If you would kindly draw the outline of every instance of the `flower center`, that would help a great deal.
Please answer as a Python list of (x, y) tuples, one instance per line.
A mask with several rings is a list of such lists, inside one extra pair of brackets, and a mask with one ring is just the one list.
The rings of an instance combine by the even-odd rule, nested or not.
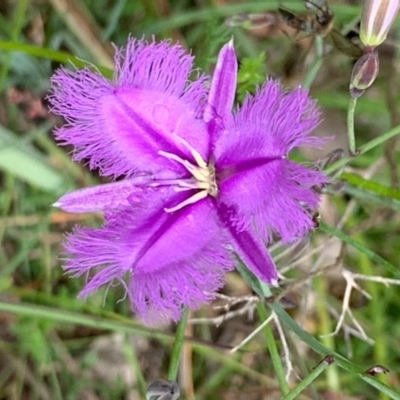
[(165, 212), (173, 212), (179, 210), (187, 205), (192, 204), (208, 196), (217, 197), (218, 193), (218, 189), (216, 181), (215, 167), (213, 163), (206, 163), (198, 151), (193, 148), (187, 141), (175, 134), (174, 133), (175, 138), (188, 150), (195, 160), (196, 164), (194, 164), (187, 160), (183, 159), (175, 154), (160, 150), (158, 153), (162, 156), (175, 161), (184, 166), (189, 171), (193, 178), (187, 179), (177, 180), (175, 189), (174, 190), (178, 192), (190, 190), (200, 190), (187, 199), (172, 208), (165, 208)]

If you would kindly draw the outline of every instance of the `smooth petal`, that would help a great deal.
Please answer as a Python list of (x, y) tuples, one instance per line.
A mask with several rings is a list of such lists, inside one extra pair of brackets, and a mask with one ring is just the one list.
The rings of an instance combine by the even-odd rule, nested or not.
[(219, 217), (224, 223), (226, 228), (230, 236), (232, 245), (234, 250), (247, 268), (252, 272), (260, 279), (273, 286), (277, 285), (278, 276), (276, 267), (272, 259), (269, 254), (265, 245), (261, 239), (247, 230), (245, 230), (236, 222), (241, 218), (237, 216), (237, 211), (233, 208), (221, 203), (218, 205)]
[(218, 118), (224, 121), (228, 121), (231, 117), (236, 88), (237, 74), (237, 60), (233, 44), (233, 40), (231, 40), (225, 45), (224, 45), (219, 54), (217, 64), (215, 68), (213, 76), (204, 118), (207, 122), (215, 118)]
[(145, 194), (149, 191), (145, 185), (152, 181), (148, 176), (140, 176), (134, 178), (87, 188), (80, 189), (67, 194), (61, 197), (53, 206), (58, 207), (64, 211), (74, 213), (84, 213), (115, 210), (132, 205), (137, 205), (144, 201), (149, 197)]
[[(185, 207), (173, 213), (167, 213), (163, 210), (158, 213), (154, 213), (139, 226), (135, 230), (135, 235), (140, 239), (140, 245), (138, 251), (134, 256), (135, 269), (136, 273), (149, 273), (164, 269), (166, 265), (170, 265), (181, 262), (183, 260), (189, 260), (200, 251), (205, 254), (209, 254), (209, 246), (214, 241), (220, 246), (222, 251), (226, 239), (221, 231), (221, 227), (217, 218), (214, 205), (212, 201), (207, 198), (190, 206)], [(175, 197), (165, 204), (167, 208), (171, 207), (180, 202), (182, 197)], [(210, 253), (206, 258), (213, 257)]]
[[(172, 133), (183, 136), (186, 140), (193, 140), (192, 146), (199, 147), (199, 153), (208, 149), (208, 142), (202, 128), (195, 121), (204, 106), (206, 92), (205, 79), (201, 77), (191, 84), (187, 84), (192, 66), (192, 57), (186, 54), (182, 47), (164, 42), (159, 44), (131, 39), (126, 49), (117, 53), (116, 59), (117, 69), (115, 82), (111, 83), (99, 74), (88, 69), (72, 72), (61, 68), (52, 79), (52, 92), (49, 97), (53, 112), (63, 116), (68, 122), (55, 133), (62, 145), (70, 144), (74, 146), (73, 158), (77, 161), (88, 160), (90, 169), (99, 168), (102, 174), (114, 177), (134, 174), (142, 171), (149, 172), (166, 167), (165, 159), (157, 155), (156, 142), (167, 147), (161, 150), (175, 149)], [(165, 128), (160, 128), (165, 123)]]
[(156, 173), (161, 170), (168, 169), (178, 174), (185, 173), (185, 169), (179, 164), (166, 159), (159, 154), (160, 150), (176, 154), (181, 157), (188, 159), (192, 158), (187, 149), (178, 141), (176, 136), (184, 139), (206, 159), (208, 155), (208, 137), (205, 124), (199, 119), (195, 118), (193, 113), (183, 101), (164, 94), (144, 91), (120, 89), (115, 94), (105, 97), (101, 100), (99, 106), (103, 119), (103, 133), (110, 138), (115, 148), (118, 148), (118, 152), (125, 155), (122, 159), (129, 158), (137, 170)]

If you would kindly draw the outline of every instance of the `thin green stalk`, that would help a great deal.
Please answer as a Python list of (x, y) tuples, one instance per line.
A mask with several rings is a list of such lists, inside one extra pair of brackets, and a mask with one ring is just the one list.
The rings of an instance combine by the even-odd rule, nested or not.
[(347, 131), (348, 137), (349, 151), (350, 155), (356, 155), (356, 146), (355, 139), (354, 122), (355, 110), (357, 102), (357, 98), (352, 97), (349, 105), (347, 117)]
[(311, 347), (313, 350), (321, 355), (326, 356), (331, 354), (335, 356), (335, 360), (340, 367), (350, 372), (355, 374), (360, 378), (381, 392), (386, 394), (390, 398), (394, 400), (400, 400), (400, 394), (368, 374), (365, 374), (361, 367), (354, 364), (336, 352), (330, 352), (325, 346), (312, 336), (305, 331), (290, 317), (279, 303), (270, 303), (269, 305), (274, 312), (278, 315), (282, 323), (286, 325), (297, 337)]
[[(2, 200), (1, 202), (2, 206), (0, 209), (0, 216), (6, 216), (11, 215), (10, 211), (14, 200), (14, 195), (15, 177), (9, 174), (4, 174), (2, 190)], [(6, 229), (6, 225), (1, 223), (0, 228), (0, 243), (2, 243), (4, 234)], [(0, 254), (0, 260), (3, 266), (2, 269), (4, 268), (4, 261), (6, 258), (5, 254)]]
[(52, 368), (51, 368), (49, 376), (52, 388), (53, 388), (52, 393), (52, 398), (55, 400), (62, 400), (63, 398), (62, 390), (60, 384), (57, 373), (54, 366), (56, 364), (52, 363)]
[(71, 54), (61, 51), (54, 50), (47, 48), (27, 44), (14, 41), (0, 41), (0, 50), (9, 51), (17, 51), (24, 52), (33, 56), (50, 60), (55, 61), (66, 64), (71, 64), (78, 68), (87, 67), (94, 67), (101, 72), (104, 76), (108, 78), (112, 78), (112, 72), (109, 68), (84, 61)]
[[(370, 316), (372, 335), (375, 340), (375, 344), (373, 348), (374, 356), (374, 363), (385, 366), (389, 365), (390, 346), (387, 339), (388, 335), (390, 335), (390, 327), (387, 325), (384, 311), (387, 304), (385, 301), (385, 294), (382, 292), (387, 290), (386, 288), (382, 291), (379, 284), (375, 282), (370, 282), (366, 281), (363, 285), (372, 298), (369, 300)], [(370, 259), (365, 254), (361, 253), (359, 256), (358, 261), (359, 267), (362, 273), (368, 276), (374, 274), (374, 266)], [(364, 238), (360, 233), (354, 238), (366, 247), (367, 244)], [(386, 384), (390, 384), (389, 376), (381, 373), (380, 380)], [(388, 396), (381, 392), (379, 395), (379, 400), (387, 400)]]
[[(328, 289), (326, 284), (325, 277), (322, 276), (315, 279), (315, 287), (317, 291), (320, 298), (316, 303), (316, 308), (318, 316), (319, 324), (319, 332), (321, 336), (320, 340), (326, 347), (330, 349), (335, 350), (335, 341), (333, 336), (329, 335), (333, 330), (332, 323), (326, 304), (327, 304), (326, 294), (328, 293)], [(327, 377), (328, 387), (333, 391), (340, 392), (340, 382), (338, 370), (335, 365), (327, 371)]]
[(130, 364), (135, 372), (137, 381), (137, 387), (140, 397), (144, 398), (146, 394), (146, 381), (143, 375), (143, 372), (139, 361), (137, 357), (135, 346), (132, 345), (131, 340), (131, 336), (127, 334), (124, 335), (123, 347), (124, 353), (127, 360)]
[[(11, 34), (11, 38), (13, 41), (17, 41), (19, 37), (24, 24), (24, 20), (26, 16), (27, 7), (29, 3), (29, 0), (21, 0), (17, 3), (17, 7), (15, 13), (15, 17), (12, 24), (13, 28)], [(5, 81), (8, 75), (9, 70), (11, 63), (11, 54), (8, 54), (3, 62), (0, 74), (0, 92), (2, 92), (4, 88)]]
[[(152, 337), (166, 342), (172, 339), (170, 335), (159, 331), (152, 331), (132, 321), (110, 313), (115, 318), (120, 318), (121, 320), (111, 319), (105, 315), (102, 319), (101, 315), (95, 316), (87, 314), (62, 310), (58, 308), (54, 308), (44, 307), (37, 304), (14, 303), (0, 301), (0, 310), (17, 315), (25, 315), (37, 318), (43, 318), (54, 322), (57, 321), (67, 324), (69, 323), (95, 327), (101, 329), (106, 329), (112, 331), (139, 334), (145, 337)], [(268, 306), (277, 314), (281, 322), (287, 326), (298, 338), (304, 342), (312, 349), (323, 356), (326, 356), (333, 353), (312, 336), (305, 331), (290, 317), (279, 303), (273, 302), (268, 302)], [(354, 374), (378, 390), (388, 395), (391, 399), (400, 400), (400, 395), (392, 389), (377, 380), (373, 377), (364, 373), (363, 369), (339, 354), (334, 353), (337, 364), (342, 368)], [(254, 284), (250, 278), (248, 281), (256, 292), (263, 298), (267, 298), (271, 297), (271, 292), (268, 288), (262, 291), (260, 289), (260, 283)], [(240, 366), (247, 374), (255, 379), (262, 379), (252, 370)], [(190, 341), (197, 348), (201, 348), (202, 343)], [(219, 352), (211, 351), (210, 357), (216, 356)], [(238, 365), (236, 370), (240, 370)]]
[[(384, 134), (378, 136), (374, 139), (368, 142), (359, 148), (357, 155), (359, 156), (375, 148), (384, 143), (388, 140), (400, 134), (400, 124)], [(324, 171), (326, 174), (330, 174), (339, 169), (345, 165), (350, 161), (354, 159), (354, 155), (350, 155), (343, 158), (331, 165)]]
[[(394, 400), (400, 400), (400, 395), (392, 389), (373, 377), (365, 373), (362, 367), (356, 365), (349, 360), (337, 353), (327, 348), (319, 341), (299, 326), (295, 320), (287, 314), (280, 303), (272, 301), (267, 303), (270, 309), (276, 313), (282, 323), (296, 335), (300, 340), (304, 342), (313, 350), (317, 353), (323, 356), (333, 355), (338, 366), (354, 374), (375, 388), (379, 391), (388, 395), (388, 397)], [(256, 293), (262, 298), (271, 298), (272, 292), (268, 286), (257, 278), (244, 267), (239, 264), (238, 270), (241, 274), (251, 286)]]
[(177, 326), (175, 341), (173, 346), (173, 350), (169, 367), (168, 376), (168, 380), (172, 381), (176, 381), (178, 372), (179, 366), (184, 340), (184, 334), (189, 312), (187, 307), (182, 314), (182, 317)]
[(298, 395), (312, 383), (320, 374), (334, 362), (334, 356), (328, 355), (318, 364), (308, 376), (304, 379), (291, 391), (281, 400), (291, 400), (296, 399)]
[[(268, 350), (270, 354), (272, 363), (274, 369), (283, 395), (289, 394), (290, 390), (288, 384), (286, 380), (284, 369), (282, 362), (276, 343), (271, 327), (267, 325), (263, 328), (266, 338)], [(264, 321), (268, 318), (268, 314), (266, 308), (262, 303), (258, 303), (257, 307), (259, 315), (261, 320)]]
[(376, 263), (383, 266), (389, 270), (393, 273), (395, 277), (399, 277), (400, 274), (398, 266), (393, 265), (379, 255), (368, 248), (361, 243), (355, 240), (351, 237), (347, 235), (342, 231), (334, 227), (323, 222), (321, 222), (319, 228), (320, 230), (338, 238), (344, 242), (348, 244), (360, 252), (360, 253), (365, 255)]
[(310, 69), (306, 77), (303, 82), (303, 86), (304, 88), (308, 88), (311, 86), (315, 79), (318, 73), (323, 61), (323, 38), (319, 35), (315, 37), (316, 55), (316, 57), (314, 63)]

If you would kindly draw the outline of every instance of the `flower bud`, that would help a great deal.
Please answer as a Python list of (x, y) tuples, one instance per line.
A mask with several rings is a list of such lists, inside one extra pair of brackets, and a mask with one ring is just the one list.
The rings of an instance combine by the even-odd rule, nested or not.
[(400, 0), (365, 0), (360, 29), (360, 38), (362, 43), (367, 47), (376, 47), (385, 41), (388, 32), (396, 17), (400, 7)]
[(379, 57), (376, 49), (375, 51), (369, 52), (365, 54), (360, 58), (358, 59), (353, 68), (350, 83), (350, 93), (352, 97), (357, 98), (361, 96), (367, 88), (371, 86), (376, 78), (378, 74), (379, 70)]

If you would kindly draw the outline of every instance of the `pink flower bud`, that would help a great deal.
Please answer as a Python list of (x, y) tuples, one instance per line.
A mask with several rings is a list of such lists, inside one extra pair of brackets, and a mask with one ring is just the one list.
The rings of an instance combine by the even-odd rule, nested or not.
[(368, 47), (375, 47), (384, 42), (387, 36), (388, 32), (396, 17), (400, 7), (400, 0), (365, 0), (360, 29), (360, 38), (363, 44)]
[(371, 86), (376, 78), (378, 74), (379, 70), (379, 57), (377, 51), (369, 52), (365, 54), (360, 58), (358, 59), (353, 68), (350, 84), (350, 93), (352, 97), (357, 98), (361, 96), (367, 88)]

